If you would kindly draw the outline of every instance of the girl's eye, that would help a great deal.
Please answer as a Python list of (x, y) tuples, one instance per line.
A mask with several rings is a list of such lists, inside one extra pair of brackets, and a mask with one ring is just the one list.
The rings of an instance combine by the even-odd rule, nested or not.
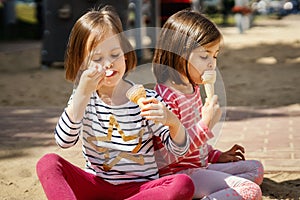
[(207, 53), (206, 55), (200, 55), (200, 58), (205, 59), (209, 58), (208, 57)]
[(96, 62), (101, 62), (102, 61), (102, 57), (98, 57), (100, 58), (94, 58), (93, 61)]
[(117, 53), (110, 55), (114, 58), (116, 58), (120, 56), (120, 53)]

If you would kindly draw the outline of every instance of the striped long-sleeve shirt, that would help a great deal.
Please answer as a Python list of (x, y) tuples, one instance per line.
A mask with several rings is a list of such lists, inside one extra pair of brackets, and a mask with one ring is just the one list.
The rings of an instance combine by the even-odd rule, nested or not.
[(207, 167), (208, 162), (216, 162), (220, 155), (221, 151), (212, 149), (212, 146), (207, 144), (207, 140), (213, 137), (213, 134), (208, 128), (205, 124), (201, 123), (201, 114), (202, 104), (200, 92), (200, 88), (197, 86), (194, 87), (194, 94), (184, 94), (177, 91), (173, 90), (162, 84), (157, 84), (155, 88), (156, 91), (171, 108), (172, 112), (175, 113), (182, 123), (186, 128), (191, 140), (190, 145), (189, 152), (185, 156), (178, 159), (167, 153), (165, 147), (159, 138), (155, 137), (155, 148), (158, 149), (157, 154), (157, 160), (160, 170), (160, 175), (166, 175), (175, 173), (188, 168)]
[[(95, 91), (91, 96), (85, 111), (84, 117), (80, 123), (73, 122), (64, 110), (55, 129), (55, 136), (57, 144), (64, 148), (73, 146), (81, 137), (83, 153), (86, 161), (86, 171), (96, 175), (113, 184), (119, 184), (127, 182), (136, 182), (152, 180), (158, 178), (158, 168), (154, 158), (153, 136), (159, 137), (169, 151), (178, 156), (184, 155), (189, 147), (188, 138), (186, 138), (186, 144), (182, 146), (176, 145), (172, 140), (169, 134), (169, 128), (160, 124), (146, 119), (140, 115), (140, 110), (139, 106), (131, 102), (116, 106), (108, 105), (101, 100)], [(160, 98), (154, 90), (146, 90), (148, 97)]]

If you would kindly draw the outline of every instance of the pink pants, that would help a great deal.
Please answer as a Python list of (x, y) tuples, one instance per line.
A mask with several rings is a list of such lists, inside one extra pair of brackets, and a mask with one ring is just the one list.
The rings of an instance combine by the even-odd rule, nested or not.
[(194, 183), (195, 191), (194, 198), (212, 199), (233, 200), (257, 200), (262, 199), (262, 194), (261, 190), (259, 186), (263, 180), (263, 165), (259, 161), (253, 160), (247, 160), (245, 161), (234, 162), (215, 164), (210, 164), (207, 169), (201, 168), (193, 168), (179, 172), (181, 174), (186, 174), (190, 176)]
[(194, 192), (194, 187), (193, 183), (189, 177), (182, 174), (167, 176), (156, 180), (145, 182), (134, 182), (117, 185), (113, 185), (92, 174), (88, 173), (81, 169), (73, 165), (56, 154), (47, 154), (38, 161), (36, 169), (38, 177), (49, 200), (58, 200), (62, 199), (66, 200), (85, 199), (83, 200), (98, 199), (114, 200), (121, 199), (147, 199), (151, 200), (156, 199), (160, 200), (163, 199), (176, 199), (180, 200), (185, 199), (192, 199)]

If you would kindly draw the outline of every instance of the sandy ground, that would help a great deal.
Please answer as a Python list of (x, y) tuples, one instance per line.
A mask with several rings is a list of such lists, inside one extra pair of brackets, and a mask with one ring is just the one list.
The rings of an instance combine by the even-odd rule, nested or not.
[[(60, 149), (55, 145), (52, 134), (58, 115), (64, 107), (72, 89), (72, 85), (64, 80), (64, 71), (59, 67), (53, 67), (49, 69), (39, 69), (39, 43), (35, 43), (32, 47), (25, 51), (21, 50), (22, 42), (19, 49), (5, 50), (0, 51), (0, 87), (1, 91), (0, 98), (0, 105), (5, 117), (0, 123), (2, 131), (0, 145), (0, 199), (31, 199), (46, 199), (35, 173), (35, 164), (42, 155), (49, 152), (56, 152), (79, 166), (84, 166), (79, 147), (65, 150)], [(261, 19), (256, 21), (254, 26), (244, 34), (240, 35), (235, 27), (225, 27), (220, 29), (224, 34), (224, 46), (219, 57), (218, 66), (224, 82), (228, 106), (236, 106), (275, 107), (300, 103), (300, 81), (299, 77), (300, 67), (300, 15), (296, 16), (289, 16), (280, 20)], [(262, 187), (264, 199), (299, 199), (300, 172), (267, 172)], [(140, 79), (136, 78), (136, 82), (143, 81), (147, 83), (154, 83), (149, 73), (148, 69), (138, 68), (135, 73), (148, 73)], [(39, 108), (47, 108), (47, 113), (43, 113)], [(1, 44), (0, 49), (5, 48), (5, 44)], [(18, 119), (18, 123), (12, 120)], [(26, 127), (22, 127), (25, 123)]]

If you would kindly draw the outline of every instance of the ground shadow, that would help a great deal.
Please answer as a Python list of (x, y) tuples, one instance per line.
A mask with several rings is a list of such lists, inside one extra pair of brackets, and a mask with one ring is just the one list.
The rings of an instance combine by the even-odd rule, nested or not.
[(0, 159), (19, 157), (27, 154), (22, 150), (29, 148), (33, 148), (39, 146), (45, 146), (56, 145), (54, 139), (54, 131), (55, 125), (62, 111), (62, 110), (58, 108), (38, 109), (12, 108), (1, 108), (0, 113), (1, 118), (0, 123), (1, 130), (0, 139)]
[[(226, 121), (238, 121), (253, 118), (259, 118), (272, 117), (270, 118), (279, 117), (286, 117), (290, 115), (283, 113), (263, 113), (253, 110), (255, 111), (247, 110), (227, 110), (226, 113)], [(299, 117), (300, 115), (300, 114), (298, 115)]]
[(299, 51), (300, 39), (298, 43), (288, 44), (283, 44), (279, 43), (273, 44), (260, 44), (255, 46), (245, 47), (240, 49), (228, 48), (224, 48), (218, 57), (218, 65), (225, 87), (227, 102), (227, 106), (266, 106), (268, 107), (281, 106), (299, 103), (300, 97), (300, 82), (299, 75), (300, 71), (299, 67), (300, 61), (300, 56)]
[(265, 197), (267, 197), (271, 199), (282, 199), (299, 200), (300, 198), (300, 189), (299, 191), (300, 185), (300, 179), (283, 181), (284, 182), (276, 182), (268, 178), (264, 178), (263, 183), (261, 186), (263, 195)]

